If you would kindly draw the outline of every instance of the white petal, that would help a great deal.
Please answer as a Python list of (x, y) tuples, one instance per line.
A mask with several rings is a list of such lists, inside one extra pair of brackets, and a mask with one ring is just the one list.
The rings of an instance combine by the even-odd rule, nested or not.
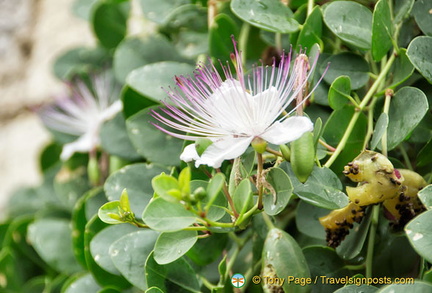
[(62, 152), (60, 156), (61, 160), (65, 161), (69, 159), (75, 152), (81, 152), (85, 153), (88, 152), (97, 146), (98, 142), (98, 138), (93, 135), (89, 132), (88, 132), (73, 142), (65, 144), (63, 147)]
[(100, 116), (101, 121), (105, 121), (110, 119), (114, 117), (117, 113), (121, 111), (123, 106), (120, 100), (118, 100), (115, 102), (107, 108), (103, 110)]
[(199, 156), (196, 150), (196, 148), (195, 144), (191, 144), (187, 146), (186, 146), (183, 151), (181, 155), (180, 154), (180, 159), (186, 162), (189, 162), (193, 160), (198, 160), (199, 158)]
[(223, 138), (216, 141), (208, 147), (202, 155), (196, 162), (196, 167), (203, 164), (211, 167), (216, 168), (220, 167), (223, 161), (236, 158), (243, 154), (246, 150), (250, 144), (254, 137), (239, 137), (235, 138), (231, 136), (228, 136)]
[(293, 141), (299, 138), (306, 132), (313, 130), (313, 124), (310, 119), (304, 116), (295, 116), (288, 118), (282, 122), (277, 121), (262, 134), (261, 133), (260, 137), (269, 142), (278, 145)]

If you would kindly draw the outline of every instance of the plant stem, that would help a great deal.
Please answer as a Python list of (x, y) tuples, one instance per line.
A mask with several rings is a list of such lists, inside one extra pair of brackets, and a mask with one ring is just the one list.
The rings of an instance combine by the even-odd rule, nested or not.
[(263, 208), (263, 204), (262, 200), (263, 196), (263, 186), (262, 182), (263, 170), (263, 159), (262, 154), (258, 153), (257, 154), (257, 181), (258, 197), (258, 201), (257, 208), (260, 210), (264, 209)]
[[(391, 90), (386, 90), (385, 100), (383, 112), (387, 114), (388, 116), (390, 106), (390, 102), (391, 98), (393, 95), (393, 91)], [(387, 143), (387, 128), (384, 132), (384, 133), (381, 140), (382, 146), (382, 154), (387, 157), (388, 156)]]
[(367, 93), (362, 101), (351, 119), (345, 132), (335, 151), (324, 165), (324, 166), (329, 168), (335, 161), (344, 148), (348, 140), (349, 136), (350, 136), (359, 117), (361, 112), (365, 109), (368, 104), (381, 84), (381, 83), (385, 78), (393, 63), (395, 59), (396, 55), (392, 54), (387, 63)]
[(241, 49), (242, 53), (242, 64), (244, 65), (246, 64), (247, 56), (247, 44), (249, 36), (250, 29), (250, 25), (245, 22), (242, 26), (241, 29), (239, 39), (239, 48)]
[(307, 7), (307, 16), (308, 16), (312, 13), (314, 6), (314, 0), (308, 0)]
[(369, 232), (369, 236), (368, 243), (366, 261), (366, 278), (371, 278), (372, 276), (372, 269), (373, 261), (374, 249), (375, 239), (378, 223), (380, 207), (380, 205), (376, 205), (372, 207), (372, 217), (371, 224)]

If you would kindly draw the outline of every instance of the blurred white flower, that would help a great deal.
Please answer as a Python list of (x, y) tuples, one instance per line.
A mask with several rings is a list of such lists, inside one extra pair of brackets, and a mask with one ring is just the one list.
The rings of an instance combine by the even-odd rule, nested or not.
[(115, 94), (117, 91), (113, 90), (113, 85), (105, 74), (100, 76), (96, 76), (91, 79), (91, 87), (87, 86), (85, 82), (81, 80), (74, 81), (69, 84), (70, 92), (68, 96), (59, 98), (55, 103), (44, 107), (39, 111), (39, 115), (44, 123), (49, 129), (78, 137), (75, 141), (64, 144), (60, 158), (64, 161), (67, 160), (76, 152), (89, 152), (94, 150), (99, 146), (100, 142), (99, 134), (102, 124), (113, 117), (122, 110), (122, 104)]
[(284, 112), (296, 97), (301, 96), (299, 107), (310, 95), (312, 91), (304, 98), (303, 91), (316, 64), (316, 59), (310, 70), (307, 56), (302, 54), (297, 57), (292, 70), (290, 70), (291, 54), (283, 54), (278, 66), (274, 60), (272, 67), (262, 66), (254, 66), (250, 75), (244, 78), (241, 56), (233, 39), (235, 52), (232, 56), (236, 69), (236, 79), (228, 66), (222, 66), (226, 80), (224, 81), (213, 65), (199, 65), (193, 77), (178, 76), (175, 81), (181, 92), (177, 90), (169, 92), (169, 102), (164, 103), (166, 107), (161, 109), (168, 117), (153, 111), (153, 117), (171, 128), (186, 133), (182, 134), (165, 129), (159, 125), (155, 124), (158, 129), (178, 138), (195, 141), (201, 138), (210, 139), (213, 143), (199, 157), (195, 144), (188, 145), (184, 150), (180, 158), (187, 162), (196, 160), (196, 166), (203, 164), (216, 168), (220, 167), (223, 161), (235, 158), (243, 154), (255, 138), (260, 138), (270, 143), (280, 145), (300, 138), (302, 134), (313, 129), (313, 125), (309, 118), (302, 116), (289, 116), (295, 108), (288, 113)]

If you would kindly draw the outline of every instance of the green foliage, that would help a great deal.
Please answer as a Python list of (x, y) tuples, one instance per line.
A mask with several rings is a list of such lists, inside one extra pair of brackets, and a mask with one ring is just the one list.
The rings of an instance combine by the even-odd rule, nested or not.
[[(61, 147), (77, 138), (69, 133), (53, 132), (53, 142), (43, 149), (39, 162), (43, 180), (39, 186), (18, 189), (12, 197), (0, 228), (0, 292), (112, 292), (116, 293), (155, 292), (233, 292), (231, 276), (239, 272), (245, 276), (242, 292), (275, 292), (282, 288), (286, 292), (429, 292), (432, 286), (432, 236), (430, 226), (432, 219), (432, 131), (429, 104), (432, 100), (432, 39), (431, 2), (424, 0), (293, 1), (257, 0), (206, 1), (200, 0), (140, 0), (136, 8), (127, 0), (76, 0), (71, 8), (75, 14), (88, 21), (96, 40), (94, 47), (72, 49), (59, 56), (53, 65), (53, 73), (59, 79), (67, 82), (79, 78), (85, 81), (105, 70), (112, 71), (122, 92), (112, 98), (121, 100), (124, 109), (96, 129), (98, 146), (87, 154), (75, 154), (67, 162), (60, 161)], [(218, 87), (231, 73), (236, 80), (236, 66), (244, 66), (247, 91), (254, 96), (265, 79), (265, 86), (275, 85), (280, 78), (278, 70), (271, 76), (249, 70), (251, 64), (280, 66), (280, 55), (290, 51), (308, 54), (310, 73), (306, 90), (298, 95), (312, 95), (303, 105), (303, 111), (314, 123), (314, 129), (301, 139), (279, 146), (263, 141), (257, 153), (251, 146), (241, 154), (224, 161), (218, 169), (210, 167), (183, 161), (189, 150), (202, 157), (216, 145), (211, 127), (196, 114), (222, 116), (220, 123), (230, 123), (238, 117), (207, 111), (207, 95), (231, 95), (228, 90)], [(363, 220), (355, 222), (337, 249), (325, 246), (329, 236), (319, 219), (350, 204), (346, 189), (355, 185), (343, 176), (357, 171), (351, 161), (365, 149), (381, 151), (396, 167), (416, 171), (424, 180), (415, 190), (413, 198), (409, 185), (399, 197), (395, 216), (378, 204), (349, 211), (344, 220), (364, 212)], [(160, 121), (166, 118), (177, 124), (167, 113), (170, 108), (190, 125), (190, 133), (179, 133)], [(365, 278), (415, 278), (415, 284), (357, 283)], [(194, 127), (203, 126), (208, 136), (194, 139)], [(203, 63), (213, 67), (223, 78), (208, 84), (216, 75), (208, 72)], [(233, 137), (241, 138), (248, 132), (232, 124)], [(169, 134), (188, 136), (196, 144), (184, 150), (190, 143)], [(322, 277), (344, 280), (347, 284), (323, 282)], [(131, 19), (137, 17), (142, 26), (131, 29)], [(270, 284), (271, 277), (284, 278), (283, 284)], [(233, 38), (242, 57), (235, 61)], [(182, 117), (180, 109), (192, 109), (196, 112)], [(261, 276), (261, 284), (253, 284), (252, 276)], [(294, 79), (287, 79), (293, 89), (299, 87)], [(384, 169), (374, 175), (398, 173)], [(288, 113), (296, 105), (293, 101), (285, 109)], [(347, 223), (334, 221), (334, 226), (341, 228)], [(196, 85), (199, 95), (187, 91)], [(405, 212), (405, 222), (395, 218)], [(359, 179), (358, 188), (369, 183)], [(298, 283), (311, 280), (305, 287)], [(241, 99), (242, 92), (232, 98)], [(191, 82), (186, 76), (197, 77)]]

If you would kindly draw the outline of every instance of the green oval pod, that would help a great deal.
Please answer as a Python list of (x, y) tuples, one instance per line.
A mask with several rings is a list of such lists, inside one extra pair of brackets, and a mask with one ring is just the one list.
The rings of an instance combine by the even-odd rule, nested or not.
[(313, 169), (315, 157), (315, 150), (314, 145), (313, 136), (312, 132), (306, 132), (298, 139), (292, 142), (291, 143), (291, 162), (292, 168), (295, 174), (299, 181), (303, 183), (307, 180)]
[(287, 161), (290, 161), (291, 153), (291, 151), (287, 145), (280, 145), (279, 147), (284, 159)]

